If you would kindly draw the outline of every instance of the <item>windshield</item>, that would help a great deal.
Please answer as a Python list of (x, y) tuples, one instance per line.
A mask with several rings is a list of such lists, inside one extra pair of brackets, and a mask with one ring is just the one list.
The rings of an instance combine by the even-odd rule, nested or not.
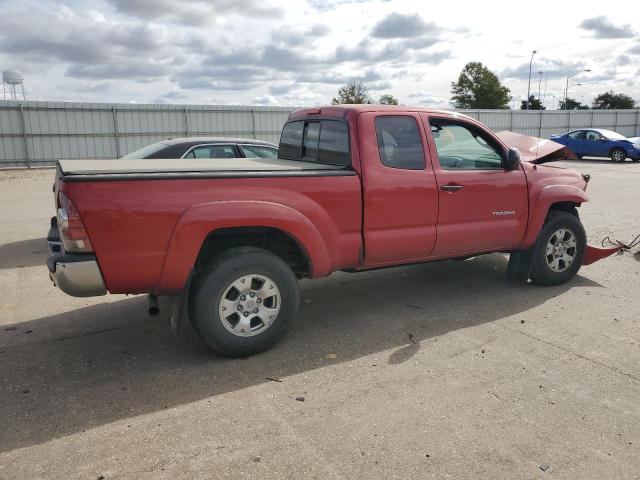
[(141, 148), (121, 157), (123, 159), (142, 159), (147, 158), (158, 152), (163, 149), (167, 146), (164, 142), (156, 142), (158, 143), (151, 144)]
[(627, 138), (617, 132), (606, 130), (601, 130), (600, 132), (601, 134), (609, 139), (614, 140), (623, 140)]

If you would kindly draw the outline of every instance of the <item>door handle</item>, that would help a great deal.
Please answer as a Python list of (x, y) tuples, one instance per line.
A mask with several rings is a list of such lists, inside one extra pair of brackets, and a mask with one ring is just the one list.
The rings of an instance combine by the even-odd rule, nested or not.
[(464, 187), (461, 185), (450, 184), (446, 185), (442, 185), (440, 188), (444, 191), (455, 192), (462, 189)]

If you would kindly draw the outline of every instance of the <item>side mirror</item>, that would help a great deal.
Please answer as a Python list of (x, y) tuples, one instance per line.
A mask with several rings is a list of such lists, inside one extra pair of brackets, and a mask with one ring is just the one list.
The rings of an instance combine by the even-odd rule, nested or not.
[(510, 170), (514, 170), (519, 166), (521, 162), (521, 158), (519, 150), (515, 148), (509, 148), (506, 160), (505, 161), (505, 169)]
[(602, 142), (605, 142), (609, 140), (605, 137), (600, 137), (600, 139), (598, 139)]

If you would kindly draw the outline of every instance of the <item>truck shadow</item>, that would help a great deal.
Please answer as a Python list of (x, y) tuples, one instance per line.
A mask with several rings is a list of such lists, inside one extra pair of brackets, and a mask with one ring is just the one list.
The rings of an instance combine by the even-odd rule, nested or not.
[[(123, 419), (181, 405), (276, 379), (286, 382), (287, 377), (335, 363), (372, 355), (378, 364), (400, 364), (423, 348), (428, 348), (428, 341), (453, 331), (503, 319), (531, 309), (574, 288), (601, 286), (581, 276), (566, 285), (550, 287), (511, 284), (505, 279), (506, 259), (501, 255), (491, 255), (460, 262), (441, 262), (354, 274), (340, 273), (326, 279), (302, 282), (302, 300), (297, 325), (288, 337), (271, 351), (246, 359), (226, 359), (211, 353), (188, 325), (178, 340), (170, 334), (168, 322), (169, 308), (165, 308), (159, 319), (148, 319), (145, 313), (145, 298), (141, 296), (98, 305), (18, 324), (0, 331), (0, 401), (3, 416), (0, 432), (0, 452), (35, 444)], [(514, 329), (520, 319), (513, 317)]]
[(0, 269), (7, 269), (29, 267), (38, 265), (41, 266), (46, 263), (46, 259), (49, 254), (46, 238), (34, 238), (0, 245)]

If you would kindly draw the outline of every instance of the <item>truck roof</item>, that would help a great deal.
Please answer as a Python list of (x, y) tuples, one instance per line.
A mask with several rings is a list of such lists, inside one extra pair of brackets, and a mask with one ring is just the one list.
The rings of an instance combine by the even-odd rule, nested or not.
[(173, 137), (159, 142), (168, 145), (184, 143), (231, 143), (248, 144), (270, 146), (275, 146), (273, 143), (266, 141), (256, 139), (229, 137), (219, 137), (200, 136), (196, 137)]
[(405, 113), (410, 112), (434, 113), (456, 117), (472, 118), (467, 115), (455, 111), (438, 109), (422, 106), (392, 105), (366, 104), (343, 104), (339, 105), (331, 105), (312, 108), (304, 108), (292, 112), (289, 118), (291, 120), (312, 115), (322, 115), (340, 117), (345, 117), (350, 114), (356, 114), (367, 112)]

